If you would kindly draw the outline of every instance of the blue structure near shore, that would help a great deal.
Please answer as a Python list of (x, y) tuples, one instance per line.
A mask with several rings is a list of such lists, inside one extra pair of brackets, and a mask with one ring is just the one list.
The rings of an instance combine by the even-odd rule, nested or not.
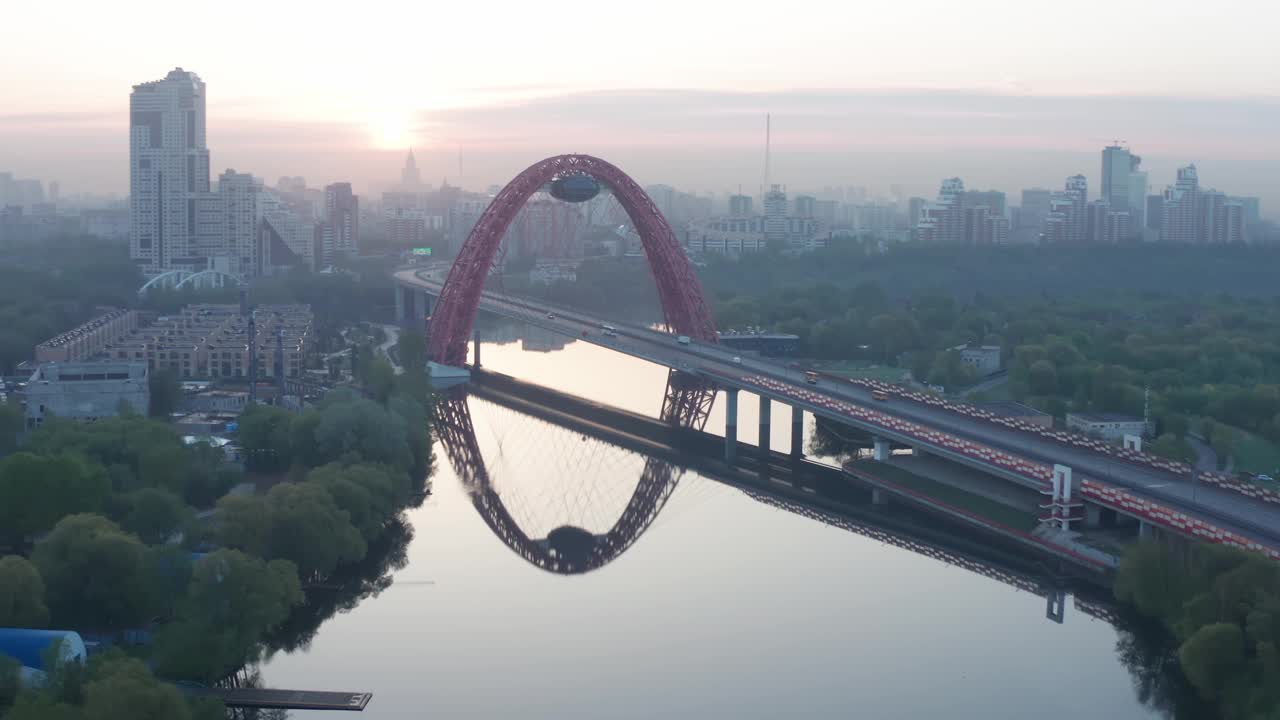
[(75, 631), (26, 629), (16, 628), (0, 628), (0, 654), (14, 658), (25, 667), (37, 670), (47, 670), (45, 659), (46, 652), (57, 644), (61, 644), (60, 659), (64, 661), (74, 660), (84, 662), (87, 655), (86, 645), (80, 635)]

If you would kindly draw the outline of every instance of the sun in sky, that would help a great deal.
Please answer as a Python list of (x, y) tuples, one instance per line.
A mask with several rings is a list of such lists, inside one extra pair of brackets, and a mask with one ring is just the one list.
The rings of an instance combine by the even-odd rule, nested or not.
[(396, 149), (408, 147), (415, 144), (415, 136), (413, 119), (411, 111), (382, 111), (369, 119), (368, 124), (371, 145), (377, 149)]

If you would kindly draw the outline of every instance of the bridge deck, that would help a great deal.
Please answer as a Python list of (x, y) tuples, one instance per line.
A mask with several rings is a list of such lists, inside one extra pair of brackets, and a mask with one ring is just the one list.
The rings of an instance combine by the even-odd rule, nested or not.
[[(1191, 482), (1176, 473), (1134, 464), (1090, 449), (1066, 445), (1038, 435), (965, 416), (943, 408), (906, 400), (877, 403), (868, 389), (855, 384), (823, 380), (818, 386), (808, 383), (802, 370), (755, 358), (735, 356), (735, 350), (702, 343), (680, 344), (669, 334), (614, 321), (608, 336), (601, 331), (604, 320), (577, 311), (487, 292), (480, 299), (483, 309), (669, 367), (708, 377), (724, 387), (747, 390), (974, 467), (1031, 487), (1046, 487), (1053, 463), (1069, 465), (1089, 500), (1188, 535), (1258, 549), (1280, 558), (1280, 508), (1222, 488)], [(443, 282), (412, 270), (397, 273), (397, 283), (428, 293), (438, 293)]]

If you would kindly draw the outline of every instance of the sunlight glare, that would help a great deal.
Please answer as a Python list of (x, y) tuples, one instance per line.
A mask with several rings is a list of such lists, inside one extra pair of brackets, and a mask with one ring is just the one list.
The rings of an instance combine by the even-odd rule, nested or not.
[(395, 112), (386, 112), (375, 116), (368, 124), (372, 145), (378, 149), (398, 149), (408, 147), (414, 144), (414, 132), (412, 126), (412, 117), (411, 113)]

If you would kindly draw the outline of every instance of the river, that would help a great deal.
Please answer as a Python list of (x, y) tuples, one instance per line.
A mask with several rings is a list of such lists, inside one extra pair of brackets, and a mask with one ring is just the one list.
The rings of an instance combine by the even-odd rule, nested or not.
[[(260, 666), (265, 686), (374, 692), (368, 718), (777, 718), (781, 717), (1127, 719), (1165, 717), (1142, 701), (1116, 644), (1129, 634), (1068, 604), (1062, 625), (1045, 618), (1045, 598), (947, 563), (765, 505), (741, 490), (686, 471), (655, 520), (627, 550), (592, 572), (564, 577), (530, 565), (490, 530), (438, 443), (430, 497), (406, 515), (413, 532), (389, 587), (322, 623), (307, 647), (275, 653)], [(604, 534), (623, 512), (645, 468), (645, 457), (472, 397), (467, 404), (489, 476), (511, 518), (532, 538), (567, 524)], [(657, 416), (666, 379), (665, 369), (576, 341), (568, 344), (534, 330), (517, 339), (506, 329), (502, 343), (484, 346), (485, 367), (605, 403)], [(756, 442), (756, 402), (743, 395), (739, 438)], [(789, 447), (789, 413), (775, 406), (773, 448)], [(716, 402), (707, 430), (723, 431), (723, 402)]]

